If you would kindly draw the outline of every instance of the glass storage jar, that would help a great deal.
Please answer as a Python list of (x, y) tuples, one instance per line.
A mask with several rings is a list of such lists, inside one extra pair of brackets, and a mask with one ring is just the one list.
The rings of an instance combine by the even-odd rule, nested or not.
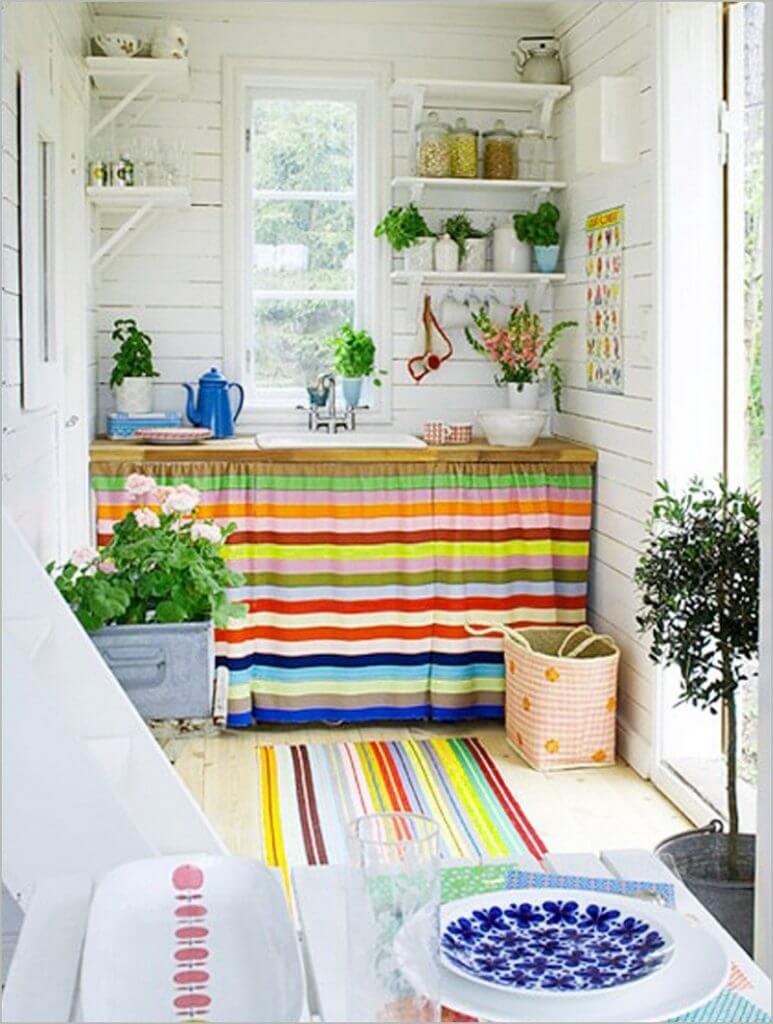
[(484, 179), (514, 179), (516, 170), (515, 151), (515, 134), (506, 128), (503, 120), (498, 119), (491, 130), (483, 133), (484, 143)]
[(522, 180), (544, 180), (546, 176), (546, 144), (544, 134), (536, 127), (526, 126), (518, 135), (518, 159), (519, 175)]
[(458, 117), (450, 134), (451, 166), (451, 176), (461, 178), (475, 178), (477, 174), (478, 132), (468, 126), (465, 117)]
[(426, 120), (418, 125), (417, 134), (417, 153), (416, 157), (417, 175), (421, 177), (449, 177), (451, 173), (451, 159), (450, 126), (440, 121), (437, 112), (430, 112)]

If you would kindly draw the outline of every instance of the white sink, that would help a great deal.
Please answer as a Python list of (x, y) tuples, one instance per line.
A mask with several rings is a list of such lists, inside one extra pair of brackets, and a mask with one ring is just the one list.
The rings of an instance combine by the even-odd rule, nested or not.
[(424, 441), (412, 435), (397, 433), (342, 432), (335, 434), (308, 431), (306, 432), (262, 433), (256, 434), (256, 442), (259, 448), (264, 449), (420, 449), (427, 447)]

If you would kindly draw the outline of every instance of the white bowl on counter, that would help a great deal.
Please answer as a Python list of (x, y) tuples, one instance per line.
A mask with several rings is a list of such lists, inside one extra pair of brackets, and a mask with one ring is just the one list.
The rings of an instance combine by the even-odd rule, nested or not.
[(490, 445), (525, 448), (533, 445), (544, 429), (549, 412), (543, 410), (523, 411), (504, 409), (478, 411), (477, 417)]

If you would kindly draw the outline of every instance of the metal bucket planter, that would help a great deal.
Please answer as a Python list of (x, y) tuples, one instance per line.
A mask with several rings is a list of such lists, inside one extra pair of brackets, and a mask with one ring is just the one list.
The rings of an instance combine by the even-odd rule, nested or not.
[(680, 834), (664, 841), (656, 847), (655, 854), (687, 887), (692, 893), (749, 954), (753, 955), (755, 853), (755, 836), (750, 834), (739, 835), (737, 841), (738, 880), (730, 880), (728, 866), (730, 837), (723, 832), (723, 823), (715, 819), (706, 828)]
[(139, 712), (145, 719), (184, 718), (208, 718), (212, 712), (214, 665), (214, 642), (212, 621), (205, 622), (108, 626), (91, 634), (93, 642)]

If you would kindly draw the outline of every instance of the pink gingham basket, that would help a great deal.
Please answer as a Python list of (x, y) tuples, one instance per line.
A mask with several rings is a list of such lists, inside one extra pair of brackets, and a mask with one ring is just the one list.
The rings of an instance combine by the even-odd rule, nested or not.
[(533, 768), (544, 770), (612, 765), (615, 760), (615, 732), (619, 649), (612, 637), (596, 634), (588, 624), (575, 627), (528, 627), (516, 630), (502, 624), (482, 623), (478, 626), (467, 624), (467, 630), (477, 636), (497, 632), (503, 634), (506, 678), (505, 723), (507, 740)]

